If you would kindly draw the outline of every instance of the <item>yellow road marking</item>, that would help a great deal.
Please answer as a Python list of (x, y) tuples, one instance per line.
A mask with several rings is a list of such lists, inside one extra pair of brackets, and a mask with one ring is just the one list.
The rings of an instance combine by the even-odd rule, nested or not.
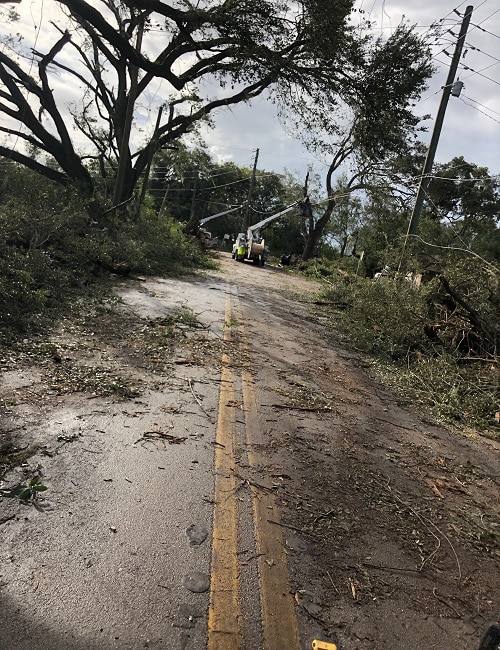
[[(268, 520), (279, 523), (279, 511), (273, 493), (253, 490), (254, 524), (258, 561), (261, 597), (264, 641), (265, 650), (300, 650), (298, 627), (294, 602), (291, 592), (288, 568), (283, 537), (278, 526)], [(242, 387), (247, 443), (247, 453), (250, 466), (255, 468), (260, 464), (260, 460), (255, 452), (265, 441), (259, 426), (257, 402), (254, 379), (248, 370), (242, 369)], [(236, 309), (240, 336), (240, 348), (244, 352), (249, 352), (246, 340), (241, 310), (238, 301)]]
[[(237, 485), (235, 469), (235, 375), (229, 355), (223, 353), (222, 359), (221, 381), (215, 459), (215, 496), (210, 598), (208, 625), (208, 650), (241, 650), (243, 646), (241, 607), (239, 590)], [(264, 650), (300, 650), (298, 629), (294, 600), (291, 593), (289, 575), (282, 533), (278, 526), (270, 521), (279, 523), (279, 511), (273, 494), (253, 491), (254, 530), (257, 553), (263, 629)], [(254, 468), (259, 465), (260, 459), (254, 449), (265, 441), (258, 423), (258, 411), (254, 380), (249, 371), (241, 368), (241, 382), (249, 465)], [(231, 307), (231, 292), (226, 294), (224, 340), (233, 342), (231, 325), (233, 312), (238, 322), (239, 349), (245, 357), (250, 351), (246, 342), (241, 310), (237, 294), (232, 296), (235, 304)]]
[[(235, 408), (229, 405), (234, 404), (235, 392), (235, 379), (229, 356), (225, 352), (222, 357), (222, 363), (218, 421), (216, 439), (215, 466), (215, 497), (209, 615), (208, 620), (208, 650), (239, 650), (242, 646), (241, 614), (239, 595), (239, 572), (237, 550), (237, 526), (236, 479), (234, 468), (234, 450)], [(230, 296), (226, 295), (225, 322), (229, 324), (231, 317)], [(230, 328), (224, 327), (224, 340), (231, 340)]]

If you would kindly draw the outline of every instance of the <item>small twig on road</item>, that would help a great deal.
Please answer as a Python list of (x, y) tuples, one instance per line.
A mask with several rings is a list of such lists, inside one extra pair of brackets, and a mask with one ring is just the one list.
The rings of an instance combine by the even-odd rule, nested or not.
[(188, 384), (192, 394), (195, 400), (203, 412), (209, 419), (212, 423), (212, 417), (204, 408), (201, 402), (197, 396), (196, 395), (194, 391), (191, 378), (186, 378), (186, 380)]
[(363, 566), (379, 570), (387, 571), (391, 571), (410, 572), (420, 574), (422, 573), (421, 569), (415, 569), (398, 567), (378, 565), (364, 562)]
[(393, 422), (379, 417), (374, 417), (373, 419), (386, 423), (401, 429), (413, 432), (416, 430), (413, 428), (406, 427), (402, 425)]
[(328, 406), (310, 407), (303, 407), (291, 405), (277, 404), (270, 404), (269, 406), (273, 408), (283, 409), (288, 410), (295, 410), (309, 412), (332, 411), (332, 407)]
[(461, 619), (462, 615), (445, 599), (437, 594), (437, 591), (435, 586), (432, 590), (432, 592), (433, 596), (439, 601), (447, 606), (456, 614), (457, 618)]
[(293, 530), (310, 537), (316, 539), (318, 539), (318, 537), (303, 529), (289, 525), (279, 522), (273, 520), (267, 519), (267, 522), (275, 525)]
[(327, 574), (333, 587), (337, 593), (339, 595), (340, 595), (340, 591), (339, 590), (335, 584), (328, 570), (326, 570), (326, 574)]
[(313, 525), (317, 523), (319, 520), (323, 519), (328, 518), (331, 516), (336, 516), (336, 512), (333, 509), (325, 513), (321, 514), (314, 518), (312, 522)]

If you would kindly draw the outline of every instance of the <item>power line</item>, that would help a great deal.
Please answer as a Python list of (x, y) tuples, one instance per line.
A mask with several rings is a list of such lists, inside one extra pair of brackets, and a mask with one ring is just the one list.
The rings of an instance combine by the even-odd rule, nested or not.
[[(480, 7), (485, 4), (488, 0), (484, 0), (476, 7), (475, 8), (475, 12), (477, 12)], [(464, 4), (464, 3), (465, 2), (461, 3)]]
[[(500, 12), (500, 8), (496, 10), (486, 18), (476, 25), (473, 24), (475, 28), (480, 28), (480, 24), (481, 25), (492, 17), (499, 12)], [(472, 33), (473, 29), (471, 29), (471, 31)]]
[(500, 83), (494, 79), (485, 75), (481, 72), (497, 65), (499, 64), (495, 63), (488, 66), (484, 68), (480, 71), (477, 71), (469, 67), (462, 64), (460, 67), (461, 67), (465, 70), (469, 70), (472, 74), (466, 76), (463, 80), (467, 79), (475, 75), (476, 74), (494, 83), (500, 87)]
[(462, 98), (464, 97), (460, 97), (461, 101), (465, 104), (473, 108), (487, 117), (492, 120), (500, 124), (500, 121), (489, 115), (472, 104), (467, 102)]
[(486, 106), (467, 96), (462, 93), (461, 97), (462, 96), (463, 96), (489, 111), (496, 114), (500, 116), (500, 113)]
[(482, 27), (481, 28), (479, 24), (470, 23), (476, 28), (479, 28), (480, 30), (493, 36), (497, 38), (500, 38), (500, 36), (499, 35), (489, 31)]
[(486, 52), (485, 52), (479, 48), (474, 46), (473, 45), (466, 42), (465, 45), (470, 50), (479, 52), (490, 58), (494, 59), (495, 61), (500, 62), (500, 59)]

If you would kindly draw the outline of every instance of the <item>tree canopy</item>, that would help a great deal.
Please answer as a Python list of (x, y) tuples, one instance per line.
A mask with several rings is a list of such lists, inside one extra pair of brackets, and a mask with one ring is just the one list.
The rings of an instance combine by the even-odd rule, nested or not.
[[(335, 98), (337, 103), (342, 102), (341, 119), (332, 114), (330, 108), (320, 101), (311, 102), (306, 98), (300, 98), (295, 112), (288, 115), (288, 121), (297, 133), (301, 135), (307, 147), (329, 159), (325, 180), (326, 195), (329, 200), (315, 209), (311, 205), (307, 206), (305, 224), (307, 238), (303, 259), (307, 260), (312, 256), (325, 228), (331, 219), (339, 191), (343, 194), (385, 185), (400, 187), (405, 184), (400, 162), (405, 156), (411, 158), (419, 146), (420, 118), (413, 113), (413, 105), (425, 88), (432, 69), (429, 49), (408, 24), (400, 24), (388, 38), (365, 43), (364, 57), (357, 70), (354, 93)], [(340, 189), (334, 185), (340, 172), (347, 174)]]
[[(95, 191), (95, 176), (88, 171), (91, 166), (102, 178), (116, 178), (119, 161), (124, 178), (115, 202), (128, 200), (156, 150), (175, 145), (217, 110), (251, 100), (266, 91), (290, 115), (306, 106), (331, 130), (342, 121), (345, 107), (350, 107), (357, 117), (350, 129), (349, 148), (364, 143), (364, 152), (373, 158), (382, 148), (393, 149), (399, 144), (399, 134), (415, 121), (409, 110), (409, 100), (419, 92), (430, 69), (424, 45), (409, 28), (398, 28), (396, 36), (383, 43), (350, 23), (354, 1), (309, 0), (301, 2), (254, 0), (207, 0), (196, 3), (141, 0), (120, 3), (104, 0), (92, 5), (84, 0), (57, 0), (67, 22), (50, 22), (51, 45), (39, 52), (34, 45), (31, 54), (6, 41), (0, 51), (0, 111), (6, 118), (0, 130), (12, 138), (0, 148), (0, 154), (39, 172), (62, 184), (73, 184), (89, 198)], [(161, 104), (162, 113), (154, 131), (149, 123), (140, 143), (133, 130), (129, 133), (133, 112), (141, 102), (151, 103), (152, 83), (161, 79), (165, 89)], [(54, 80), (80, 86), (81, 100), (70, 107), (69, 115), (62, 103)], [(380, 121), (381, 106), (392, 106), (392, 112), (382, 111), (385, 122)], [(396, 112), (401, 121), (396, 125), (392, 120)], [(76, 127), (79, 140), (71, 130)]]

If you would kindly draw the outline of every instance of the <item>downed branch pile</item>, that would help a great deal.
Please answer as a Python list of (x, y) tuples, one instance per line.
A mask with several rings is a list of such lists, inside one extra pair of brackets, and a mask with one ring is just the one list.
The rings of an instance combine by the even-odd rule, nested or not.
[[(328, 305), (319, 307), (330, 311), (333, 325), (347, 331), (353, 343), (358, 349), (375, 357), (385, 380), (408, 397), (430, 405), (440, 420), (456, 422), (498, 435), (498, 426), (500, 406), (497, 402), (500, 376), (499, 352), (500, 344), (500, 272), (491, 264), (474, 264), (469, 261), (452, 265), (427, 284), (418, 287), (402, 277), (389, 277), (376, 280), (351, 276), (337, 276), (336, 282), (329, 282), (323, 296)], [(341, 302), (342, 310), (336, 307)]]

